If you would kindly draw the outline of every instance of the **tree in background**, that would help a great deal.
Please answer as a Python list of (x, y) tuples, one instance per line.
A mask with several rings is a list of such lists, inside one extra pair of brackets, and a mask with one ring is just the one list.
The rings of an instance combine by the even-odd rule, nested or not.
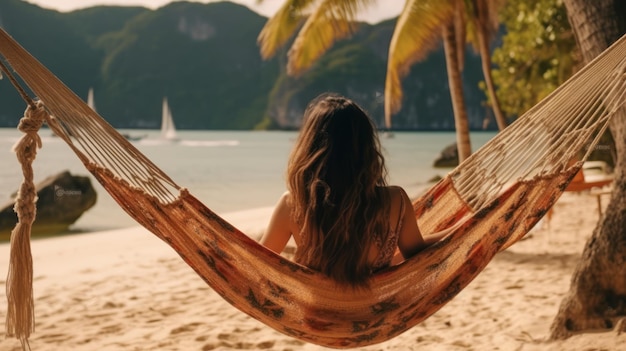
[(507, 124), (500, 108), (491, 75), (491, 54), (488, 43), (495, 35), (498, 24), (497, 12), (503, 1), (474, 0), (470, 1), (452, 0), (443, 1), (431, 0), (408, 0), (399, 18), (390, 45), (385, 91), (385, 115), (387, 126), (391, 125), (391, 116), (400, 110), (403, 98), (401, 79), (408, 74), (412, 65), (424, 59), (443, 40), (450, 91), (454, 113), (459, 163), (471, 155), (471, 145), (461, 77), (465, 55), (465, 46), (467, 42), (473, 43), (481, 55), (483, 74), (487, 83), (487, 90), (498, 126), (502, 131)]
[(267, 22), (258, 37), (261, 55), (264, 59), (268, 59), (276, 54), (279, 49), (285, 46), (295, 33), (298, 33), (288, 52), (287, 73), (292, 76), (297, 76), (309, 68), (337, 41), (348, 37), (354, 33), (357, 25), (356, 18), (358, 13), (366, 9), (376, 2), (376, 0), (286, 0), (279, 9)]
[[(501, 38), (502, 44), (493, 51), (493, 61), (496, 66), (493, 70), (494, 81), (498, 88), (497, 94), (504, 113), (510, 118), (514, 118), (522, 114), (540, 101), (560, 85), (582, 66), (582, 59), (571, 27), (569, 23), (565, 6), (562, 0), (507, 0), (507, 6), (502, 8), (500, 15), (506, 33)], [(588, 160), (602, 160), (613, 169), (615, 165), (615, 144), (611, 133), (608, 129), (601, 138), (599, 143), (605, 147), (592, 150)]]
[(443, 41), (447, 73), (455, 123), (456, 141), (459, 163), (471, 155), (472, 150), (461, 74), (465, 55), (465, 20), (462, 10), (463, 4), (459, 1), (432, 1), (408, 0), (398, 20), (392, 37), (389, 51), (387, 73), (385, 85), (385, 119), (387, 126), (391, 126), (391, 116), (399, 111), (402, 105), (403, 93), (401, 81), (410, 71), (412, 65), (422, 60), (435, 49), (441, 40)]
[[(452, 99), (460, 162), (471, 154), (471, 147), (467, 115), (463, 95), (461, 75), (467, 29), (471, 30), (469, 38), (476, 38), (476, 46), (483, 57), (483, 69), (495, 114), (500, 128), (504, 128), (506, 123), (497, 103), (497, 98), (490, 74), (490, 56), (488, 42), (494, 34), (497, 23), (495, 16), (498, 7), (502, 4), (502, 0), (474, 0), (470, 1), (454, 0), (408, 0), (396, 26), (390, 47), (385, 92), (385, 119), (387, 128), (391, 128), (391, 116), (400, 110), (402, 102), (402, 90), (401, 79), (409, 73), (411, 65), (423, 59), (434, 50), (443, 38), (450, 89)], [(288, 54), (287, 72), (295, 77), (307, 69), (337, 41), (350, 35), (354, 32), (357, 14), (375, 2), (372, 0), (287, 0), (273, 17), (269, 19), (259, 36), (262, 57), (269, 58), (287, 43), (296, 31), (298, 32)]]
[[(573, 275), (569, 291), (563, 301), (551, 327), (551, 337), (558, 339), (566, 338), (577, 332), (605, 330), (615, 328), (619, 331), (626, 331), (626, 289), (626, 107), (622, 107), (609, 124), (616, 143), (617, 155), (615, 171), (615, 182), (610, 202), (604, 214), (587, 243)], [(622, 0), (565, 0), (568, 16), (584, 61), (589, 62), (611, 44), (626, 33), (626, 2)]]
[(472, 15), (474, 20), (469, 22), (478, 28), (474, 31), (470, 31), (470, 33), (476, 33), (476, 39), (471, 41), (479, 53), (481, 58), (483, 75), (484, 76), (488, 99), (493, 111), (499, 130), (503, 130), (508, 124), (506, 119), (502, 111), (492, 74), (492, 67), (490, 43), (496, 36), (500, 21), (498, 14), (499, 9), (503, 6), (505, 0), (496, 1), (476, 0), (471, 2), (473, 9)]
[(493, 77), (498, 89), (497, 94), (503, 111), (510, 118), (518, 117), (545, 97), (571, 76), (580, 64), (580, 55), (567, 17), (567, 13), (562, 0), (507, 0), (507, 6), (503, 7), (500, 13), (500, 18), (506, 30), (501, 46), (493, 51), (493, 62), (497, 67), (493, 69)]

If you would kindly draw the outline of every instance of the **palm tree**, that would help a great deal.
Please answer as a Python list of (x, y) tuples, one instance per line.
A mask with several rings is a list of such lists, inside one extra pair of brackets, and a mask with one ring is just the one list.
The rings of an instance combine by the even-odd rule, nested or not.
[[(551, 337), (555, 339), (563, 339), (585, 331), (593, 332), (614, 329), (617, 334), (626, 332), (626, 325), (623, 318), (626, 313), (626, 265), (622, 264), (626, 261), (626, 204), (626, 107), (622, 106), (617, 115), (610, 121), (610, 129), (613, 134), (617, 149), (614, 184), (610, 202), (586, 244), (571, 280), (570, 289), (562, 301), (558, 312), (551, 326)], [(591, 2), (583, 0), (565, 0), (564, 2), (575, 37), (585, 62), (589, 62), (611, 44), (626, 34), (626, 7), (623, 0), (598, 0)]]
[(285, 46), (287, 42), (300, 27), (298, 34), (289, 50), (288, 55), (287, 71), (289, 75), (297, 76), (307, 69), (332, 46), (334, 42), (347, 37), (356, 30), (356, 17), (358, 13), (375, 3), (375, 0), (285, 0), (284, 4), (268, 21), (259, 35), (258, 40), (260, 47), (261, 56), (265, 59), (272, 57), (281, 47)]
[(500, 130), (504, 129), (507, 124), (499, 106), (491, 73), (491, 55), (488, 43), (495, 34), (497, 23), (497, 11), (504, 2), (501, 0), (408, 0), (397, 22), (390, 46), (385, 91), (385, 119), (388, 127), (391, 123), (391, 116), (400, 110), (402, 101), (402, 92), (401, 79), (406, 75), (413, 64), (422, 60), (435, 48), (440, 39), (443, 39), (447, 70), (456, 128), (459, 162), (471, 155), (471, 146), (465, 105), (463, 95), (461, 74), (465, 54), (466, 32), (468, 28), (470, 41), (477, 49), (481, 56), (483, 72), (495, 117)]
[(497, 96), (495, 86), (491, 72), (491, 53), (489, 44), (497, 34), (497, 28), (499, 23), (497, 14), (499, 9), (504, 4), (504, 0), (474, 0), (470, 3), (473, 5), (473, 12), (469, 11), (473, 16), (473, 22), (476, 27), (476, 40), (472, 42), (479, 53), (481, 57), (483, 75), (496, 122), (500, 131), (507, 127), (507, 122), (501, 109), (500, 103)]
[(443, 39), (447, 71), (455, 122), (459, 160), (461, 162), (471, 154), (471, 144), (469, 136), (469, 128), (463, 91), (461, 74), (464, 55), (463, 47), (459, 48), (460, 42), (459, 37), (464, 34), (464, 25), (459, 1), (415, 0), (408, 0), (403, 11), (398, 19), (391, 41), (389, 52), (385, 91), (385, 119), (387, 126), (391, 126), (391, 116), (401, 109), (403, 94), (401, 79), (408, 74), (410, 67), (415, 63), (424, 59), (436, 46)]
[[(443, 38), (449, 82), (455, 121), (460, 162), (471, 154), (468, 120), (463, 95), (461, 74), (464, 57), (466, 23), (474, 24), (471, 31), (478, 40), (480, 52), (485, 57), (483, 67), (491, 100), (500, 129), (506, 126), (498, 105), (490, 73), (490, 55), (487, 43), (493, 32), (487, 24), (492, 22), (494, 9), (502, 1), (474, 0), (408, 0), (398, 20), (390, 46), (385, 91), (385, 121), (387, 129), (391, 127), (391, 116), (401, 110), (402, 90), (401, 80), (409, 71), (410, 66), (425, 58)], [(288, 53), (287, 73), (295, 77), (311, 66), (334, 42), (350, 35), (354, 30), (356, 15), (362, 10), (373, 4), (375, 0), (286, 0), (277, 13), (269, 20), (258, 37), (262, 56), (268, 58), (275, 54), (278, 49), (284, 46), (304, 21)], [(466, 15), (469, 11), (472, 21), (468, 21)]]

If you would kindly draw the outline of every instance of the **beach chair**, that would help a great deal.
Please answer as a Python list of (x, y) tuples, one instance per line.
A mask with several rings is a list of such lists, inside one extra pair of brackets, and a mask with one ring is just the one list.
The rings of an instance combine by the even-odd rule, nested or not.
[[(610, 189), (614, 179), (614, 175), (609, 173), (608, 166), (605, 161), (586, 161), (567, 186), (564, 192), (571, 192), (595, 196), (598, 204), (598, 214), (601, 215), (602, 211), (601, 196), (612, 193)], [(545, 224), (549, 230), (550, 228), (550, 224), (556, 207), (552, 206), (546, 214), (545, 219)]]
[(565, 190), (567, 192), (585, 192), (597, 188), (602, 188), (610, 185), (613, 181), (613, 175), (608, 172), (608, 168), (606, 162), (602, 161), (588, 161), (583, 163), (583, 166), (576, 174)]

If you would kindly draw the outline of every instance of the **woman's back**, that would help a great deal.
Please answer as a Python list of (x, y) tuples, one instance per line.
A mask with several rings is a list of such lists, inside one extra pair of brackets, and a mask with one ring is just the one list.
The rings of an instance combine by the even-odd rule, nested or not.
[(372, 272), (388, 267), (393, 261), (398, 249), (398, 242), (402, 227), (406, 208), (400, 187), (388, 187), (391, 201), (390, 204), (389, 219), (398, 218), (395, 222), (391, 221), (386, 235), (380, 235), (375, 238), (375, 244), (370, 249), (370, 261), (372, 268)]
[(353, 102), (340, 96), (327, 95), (314, 100), (305, 111), (304, 123), (288, 163), (287, 176), (288, 192), (281, 198), (262, 242), (279, 253), (292, 235), (297, 245), (295, 261), (322, 272), (338, 281), (355, 285), (362, 285), (373, 271), (388, 266), (399, 243), (412, 242), (403, 236), (405, 230), (413, 231), (416, 243), (422, 239), (413, 216), (403, 209), (411, 207), (409, 198), (401, 188), (386, 186), (386, 170), (377, 133), (371, 120), (360, 107)]
[[(369, 252), (367, 259), (368, 264), (372, 271), (377, 271), (390, 265), (397, 252), (398, 241), (402, 228), (402, 222), (406, 208), (402, 194), (402, 188), (395, 186), (389, 186), (384, 189), (389, 192), (390, 203), (389, 206), (389, 218), (395, 218), (395, 221), (391, 222), (387, 230), (380, 233), (367, 233), (364, 235), (373, 235), (374, 237), (371, 245), (367, 251)], [(288, 224), (285, 224), (290, 227), (295, 243), (299, 249), (306, 233), (293, 221), (291, 216), (287, 216)], [(286, 212), (292, 213), (292, 210), (289, 204), (291, 201), (289, 192), (286, 191), (284, 201), (287, 208)], [(387, 209), (381, 207), (380, 211), (387, 212)]]

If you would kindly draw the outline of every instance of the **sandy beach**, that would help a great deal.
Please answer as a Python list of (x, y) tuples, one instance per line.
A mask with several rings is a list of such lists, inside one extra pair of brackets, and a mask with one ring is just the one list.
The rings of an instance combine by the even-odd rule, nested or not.
[[(172, 249), (141, 227), (34, 240), (33, 245), (36, 329), (30, 340), (32, 350), (235, 350), (326, 350), (321, 347), (301, 342), (273, 330), (232, 307), (209, 288), (178, 256)], [(626, 335), (613, 332), (582, 334), (563, 341), (547, 341), (550, 325), (569, 286), (571, 275), (584, 246), (598, 219), (596, 198), (589, 195), (565, 193), (554, 207), (554, 214), (549, 226), (545, 220), (523, 240), (496, 257), (479, 276), (450, 303), (424, 322), (391, 341), (361, 349), (364, 350), (626, 350)], [(251, 236), (256, 237), (262, 233), (272, 208), (224, 214), (226, 219)], [(0, 351), (21, 350), (19, 341), (5, 336), (6, 297), (4, 292), (0, 301)], [(8, 264), (9, 244), (1, 244), (0, 249), (0, 267), (3, 292)]]

